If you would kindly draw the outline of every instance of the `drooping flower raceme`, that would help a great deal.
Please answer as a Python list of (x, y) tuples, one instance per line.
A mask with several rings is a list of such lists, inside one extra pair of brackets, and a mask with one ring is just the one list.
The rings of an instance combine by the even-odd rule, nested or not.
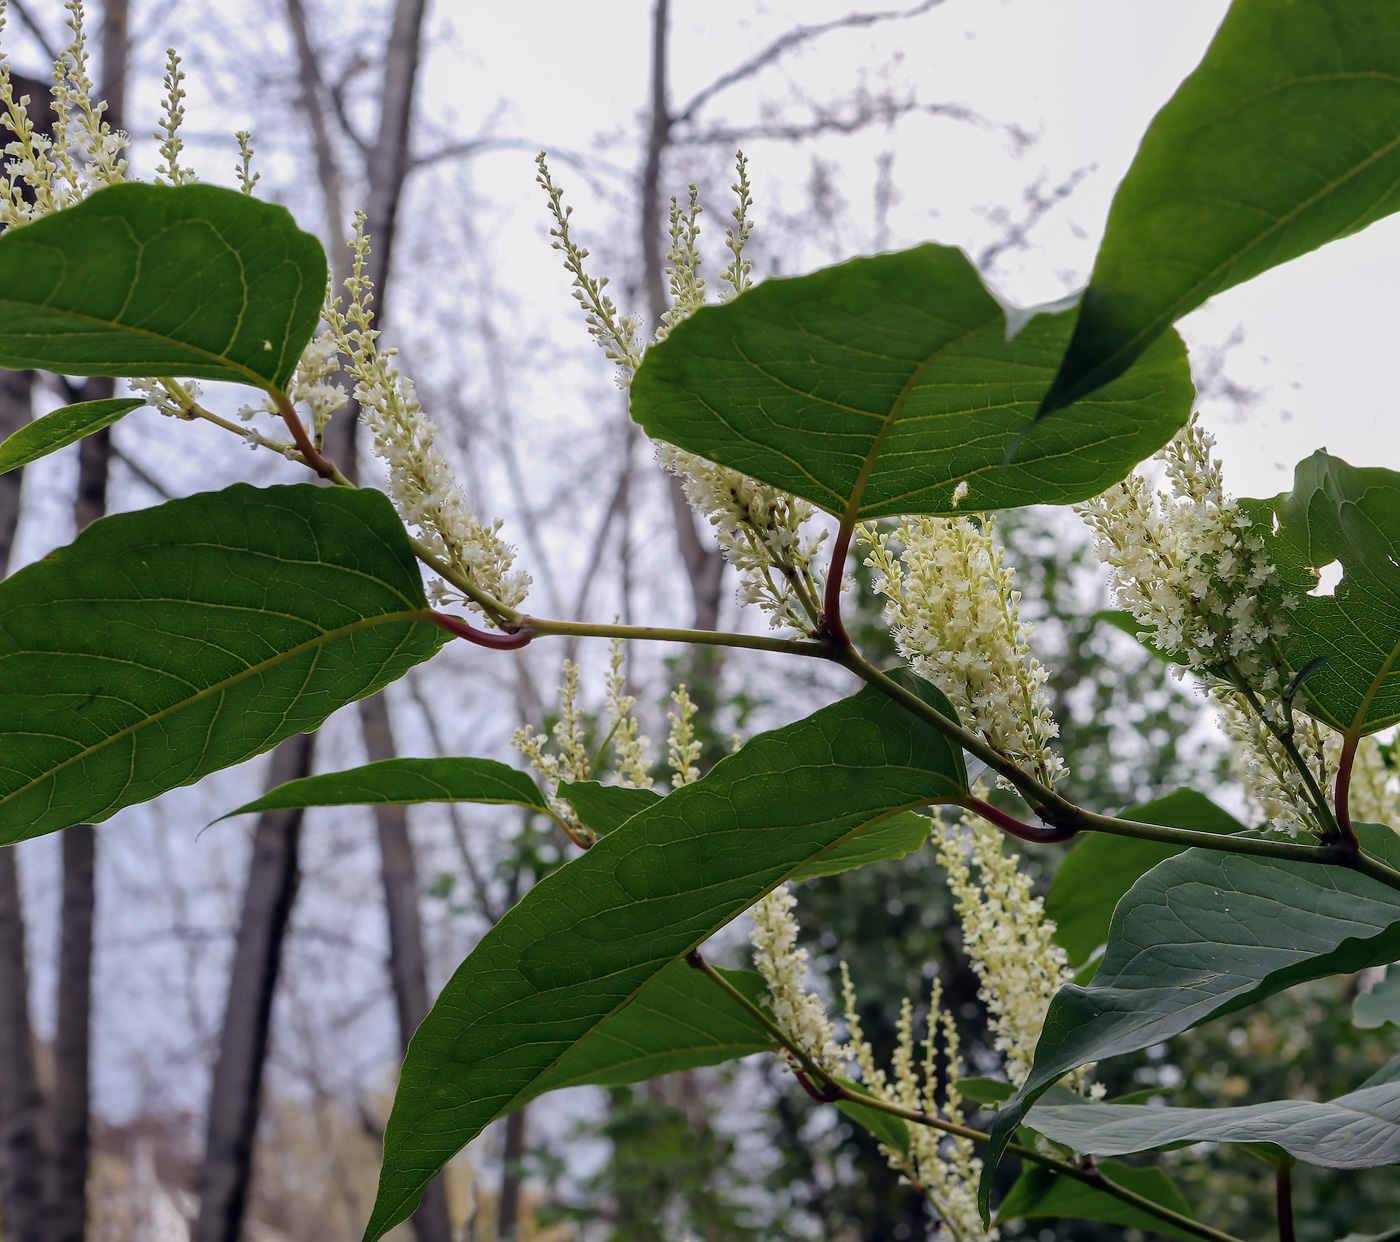
[[(941, 983), (933, 982), (922, 1060), (918, 1057), (913, 1034), (913, 1009), (908, 997), (903, 1001), (896, 1029), (897, 1039), (891, 1074), (877, 1065), (872, 1048), (863, 1034), (854, 987), (844, 962), (842, 968), (845, 1017), (849, 1034), (844, 1054), (860, 1067), (862, 1086), (883, 1102), (941, 1117), (956, 1125), (966, 1124), (957, 1083), (961, 1075), (959, 1039), (953, 1016), (942, 1007)], [(995, 1227), (983, 1230), (977, 1203), (977, 1188), (983, 1166), (970, 1140), (925, 1126), (910, 1124), (908, 1151), (879, 1145), (892, 1168), (899, 1170), (905, 1181), (924, 1195), (939, 1220), (934, 1242), (996, 1242), (1000, 1235)], [(937, 1042), (941, 1034), (946, 1065), (946, 1088), (941, 1109), (937, 1097)]]
[(369, 309), (373, 294), (365, 272), (369, 251), (362, 212), (356, 216), (352, 275), (345, 281), (350, 304), (342, 313), (338, 301), (327, 306), (326, 317), (348, 373), (355, 379), (354, 395), (361, 406), (375, 452), (387, 465), (389, 495), (403, 520), (415, 528), (430, 553), (444, 561), (489, 602), (440, 582), (434, 585), (435, 599), (458, 601), (492, 619), (490, 600), (512, 609), (524, 600), (530, 583), (529, 574), (513, 570), (514, 550), (499, 537), (500, 519), (488, 525), (481, 523), (466, 501), (447, 458), (436, 445), (437, 427), (418, 402), (412, 381), (402, 376), (392, 361), (396, 351), (379, 348)]
[(1030, 878), (1004, 850), (1002, 832), (983, 822), (962, 819), (943, 829), (938, 858), (945, 869), (962, 928), (963, 947), (982, 984), (980, 994), (987, 1007), (995, 1046), (1002, 1054), (1008, 1079), (1019, 1087), (1030, 1071), (1036, 1047), (1053, 994), (1073, 977), (1065, 953), (1052, 939), (1056, 925), (1045, 918), (1042, 900), (1032, 894)]
[(1051, 787), (1066, 770), (1062, 759), (1050, 746), (1058, 731), (1044, 687), (1048, 674), (1029, 649), (1030, 626), (1020, 620), (1013, 568), (1005, 564), (992, 519), (920, 517), (907, 519), (891, 534), (865, 524), (856, 532), (868, 550), (865, 564), (873, 570), (872, 588), (887, 599), (885, 615), (899, 650), (914, 671), (942, 689), (965, 721), (993, 747)]

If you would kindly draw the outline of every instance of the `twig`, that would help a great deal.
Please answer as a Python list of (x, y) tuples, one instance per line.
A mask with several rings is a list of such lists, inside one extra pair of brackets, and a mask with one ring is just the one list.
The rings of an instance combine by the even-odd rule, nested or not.
[(1276, 1207), (1279, 1242), (1296, 1242), (1291, 1181), (1292, 1158), (1281, 1160), (1276, 1169)]
[(1350, 848), (1359, 850), (1359, 841), (1352, 825), (1349, 809), (1349, 788), (1360, 737), (1359, 734), (1346, 737), (1339, 759), (1334, 798), (1336, 823), (1343, 840)]

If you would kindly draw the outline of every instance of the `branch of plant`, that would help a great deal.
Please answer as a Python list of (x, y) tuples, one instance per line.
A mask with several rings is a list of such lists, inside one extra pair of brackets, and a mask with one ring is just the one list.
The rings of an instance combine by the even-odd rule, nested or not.
[[(707, 976), (757, 1021), (799, 1065), (793, 1068), (805, 1090), (818, 1102), (848, 1102), (983, 1145), (990, 1143), (989, 1134), (920, 1111), (892, 1104), (848, 1087), (825, 1072), (773, 1022), (771, 1018), (718, 972), (696, 949), (686, 956), (687, 963)], [(1082, 1168), (1014, 1142), (1008, 1145), (1006, 1151), (1100, 1190), (1155, 1217), (1212, 1242), (1240, 1242), (1231, 1235), (1216, 1230), (1108, 1180), (1098, 1169)]]
[(1334, 799), (1336, 822), (1343, 839), (1350, 848), (1359, 850), (1359, 844), (1351, 820), (1349, 808), (1349, 789), (1357, 751), (1360, 741), (1360, 734), (1346, 736), (1339, 759), (1335, 785)]
[(1279, 1242), (1296, 1242), (1291, 1181), (1292, 1159), (1281, 1161), (1276, 1168), (1276, 1208)]

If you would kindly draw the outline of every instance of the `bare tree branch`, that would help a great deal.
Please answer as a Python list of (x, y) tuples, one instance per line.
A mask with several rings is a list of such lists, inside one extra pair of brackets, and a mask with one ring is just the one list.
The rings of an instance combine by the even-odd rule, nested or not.
[(24, 0), (8, 0), (7, 7), (17, 13), (21, 20), (29, 30), (50, 62), (57, 61), (59, 53), (49, 39), (41, 26), (28, 10)]
[(942, 4), (944, 0), (924, 0), (910, 9), (851, 13), (844, 17), (824, 23), (796, 27), (776, 39), (763, 50), (736, 68), (722, 75), (691, 98), (682, 110), (670, 118), (672, 125), (690, 121), (698, 110), (723, 91), (754, 76), (795, 48), (836, 30), (866, 27), (889, 21), (913, 19)]
[(134, 476), (136, 480), (159, 496), (163, 500), (174, 499), (174, 493), (162, 483), (151, 475), (147, 470), (117, 445), (113, 443), (111, 450), (114, 459), (118, 461)]
[(975, 262), (979, 270), (987, 271), (1001, 255), (1011, 250), (1023, 250), (1029, 247), (1029, 234), (1055, 207), (1071, 196), (1082, 181), (1094, 169), (1092, 164), (1075, 169), (1066, 179), (1047, 194), (1042, 192), (1044, 177), (1025, 189), (1022, 195), (1028, 207), (1025, 215), (1018, 220), (1011, 220), (1008, 212), (1004, 210), (992, 217), (994, 223), (1004, 224), (1003, 234), (984, 248)]
[(678, 147), (731, 146), (757, 140), (798, 142), (828, 134), (850, 135), (877, 124), (891, 125), (907, 116), (917, 114), (940, 116), (990, 129), (1004, 129), (1018, 145), (1026, 145), (1025, 134), (1016, 127), (1002, 127), (963, 105), (942, 103), (922, 104), (915, 101), (865, 97), (857, 99), (854, 110), (844, 115), (833, 110), (815, 109), (817, 114), (811, 121), (786, 123), (765, 122), (749, 126), (716, 125), (707, 129), (675, 135), (671, 144)]

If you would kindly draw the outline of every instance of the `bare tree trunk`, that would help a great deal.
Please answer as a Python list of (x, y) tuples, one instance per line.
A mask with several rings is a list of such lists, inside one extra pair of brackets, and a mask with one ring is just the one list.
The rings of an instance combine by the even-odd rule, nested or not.
[[(41, 1098), (36, 1078), (29, 1010), (25, 930), (14, 847), (0, 847), (0, 1229), (10, 1242), (37, 1242), (42, 1195), (42, 1171), (38, 1127)], [(0, 371), (0, 438), (7, 437), (30, 420), (32, 372)], [(22, 470), (0, 476), (0, 577), (8, 566), (19, 518)]]
[[(406, 1052), (409, 1041), (429, 1010), (426, 969), (413, 849), (407, 826), (405, 807), (375, 807), (375, 814), (382, 860), (382, 877), (389, 934), (389, 968), (395, 997), (401, 1049)], [(410, 1222), (418, 1242), (451, 1242), (452, 1234), (444, 1181), (440, 1176), (428, 1185)], [(368, 755), (372, 762), (394, 757), (396, 750), (385, 697), (381, 692), (360, 702), (359, 709)]]
[[(205, 1154), (196, 1182), (200, 1208), (192, 1236), (194, 1242), (239, 1242), (249, 1182), (274, 994), (282, 951), (298, 881), (298, 849), (303, 813), (300, 809), (264, 812), (257, 822), (217, 1058), (210, 1095)], [(287, 739), (273, 752), (269, 788), (310, 774), (313, 737), (302, 735)]]
[(506, 1119), (502, 1177), (498, 1217), (498, 1237), (501, 1242), (515, 1242), (520, 1222), (521, 1189), (523, 1181), (521, 1163), (523, 1159), (527, 1108), (519, 1108)]

